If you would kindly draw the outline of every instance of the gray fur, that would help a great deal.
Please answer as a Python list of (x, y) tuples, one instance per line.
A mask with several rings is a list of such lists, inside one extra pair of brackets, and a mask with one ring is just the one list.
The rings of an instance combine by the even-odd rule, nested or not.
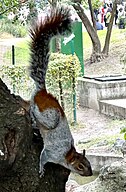
[(58, 8), (53, 8), (51, 9), (49, 15), (48, 13), (44, 20), (38, 21), (34, 24), (30, 32), (31, 38), (32, 40), (30, 46), (31, 53), (30, 68), (30, 74), (31, 78), (35, 81), (36, 86), (38, 89), (45, 88), (45, 81), (46, 73), (48, 65), (49, 58), (50, 54), (49, 53), (50, 45), (50, 41), (52, 37), (59, 35), (64, 35), (70, 32), (71, 32), (71, 19), (70, 10), (67, 8), (60, 7)]
[(36, 118), (40, 123), (41, 124), (48, 129), (52, 129), (56, 128), (57, 124), (58, 126), (60, 116), (60, 112), (58, 110), (52, 109), (48, 109), (43, 112), (40, 112), (37, 105), (36, 104), (34, 110), (36, 117)]
[[(51, 14), (47, 15), (46, 19), (40, 23), (36, 23), (31, 32), (31, 39), (32, 37), (31, 47), (30, 76), (35, 82), (36, 86), (36, 90), (34, 94), (31, 99), (31, 105), (30, 112), (34, 128), (39, 128), (41, 134), (43, 138), (44, 143), (44, 147), (41, 153), (40, 158), (40, 170), (41, 176), (44, 172), (44, 165), (48, 162), (58, 163), (69, 168), (65, 159), (65, 154), (70, 150), (71, 146), (74, 142), (65, 116), (63, 117), (58, 109), (50, 108), (42, 112), (39, 111), (39, 107), (34, 103), (34, 97), (38, 91), (45, 88), (45, 80), (49, 59), (49, 46), (51, 38), (57, 35), (63, 35), (71, 31), (71, 25), (70, 10), (65, 8), (61, 7), (60, 8), (52, 9)], [(52, 26), (46, 31), (44, 25), (48, 24), (48, 19), (53, 21), (59, 17), (62, 17), (61, 21), (55, 27), (55, 22), (49, 22)], [(39, 35), (39, 39), (35, 36)]]
[(71, 145), (75, 146), (74, 145), (74, 141), (70, 131), (69, 126), (67, 120), (65, 116), (63, 118), (61, 115), (57, 110), (53, 109), (49, 109), (41, 113), (36, 105), (33, 112), (34, 114), (34, 116), (37, 120), (38, 124), (37, 124), (41, 134), (43, 138), (44, 143), (44, 147), (41, 153), (40, 158), (40, 172), (42, 176), (44, 173), (44, 166), (47, 162), (51, 162), (65, 166), (65, 167), (70, 169), (70, 168), (75, 171), (73, 167), (66, 162), (65, 156), (67, 152), (71, 149)]

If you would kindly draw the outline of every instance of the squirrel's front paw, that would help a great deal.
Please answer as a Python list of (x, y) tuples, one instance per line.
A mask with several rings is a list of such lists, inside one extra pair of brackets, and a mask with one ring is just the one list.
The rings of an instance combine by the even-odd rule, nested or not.
[(44, 177), (45, 170), (43, 166), (42, 168), (41, 165), (39, 170), (40, 178), (43, 177)]

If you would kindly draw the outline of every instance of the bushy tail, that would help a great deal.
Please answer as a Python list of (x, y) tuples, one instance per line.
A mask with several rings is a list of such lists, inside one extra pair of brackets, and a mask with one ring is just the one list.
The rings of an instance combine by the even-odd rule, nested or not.
[(30, 64), (31, 62), (30, 69), (30, 74), (31, 78), (35, 81), (37, 88), (41, 89), (44, 88), (45, 88), (45, 81), (46, 71), (48, 66), (49, 56), (49, 45), (51, 38), (57, 35), (64, 35), (67, 33), (71, 32), (71, 26), (70, 9), (67, 8), (69, 7), (55, 7), (57, 8), (52, 8), (45, 18), (40, 21), (36, 22), (35, 24), (30, 31), (30, 35), (32, 40), (31, 45), (31, 59)]

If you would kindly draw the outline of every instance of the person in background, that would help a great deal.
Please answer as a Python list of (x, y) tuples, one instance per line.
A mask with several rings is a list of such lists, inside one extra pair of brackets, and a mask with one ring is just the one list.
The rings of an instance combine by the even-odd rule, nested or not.
[(109, 7), (106, 14), (106, 25), (104, 26), (108, 27), (110, 21), (112, 9)]
[(119, 29), (125, 29), (125, 12), (122, 6), (119, 10), (118, 15), (118, 25)]
[(109, 6), (112, 10), (113, 6), (112, 3), (111, 2)]
[(116, 9), (115, 18), (115, 25), (117, 25), (118, 13), (118, 9)]
[(122, 7), (119, 8), (118, 16), (119, 18), (123, 16), (124, 15), (124, 11)]
[(98, 18), (99, 10), (98, 9), (94, 9), (94, 14), (96, 21)]
[(109, 6), (109, 5), (105, 3), (104, 6), (104, 21), (106, 27), (106, 16)]
[(105, 15), (104, 5), (101, 9), (101, 23), (105, 22), (104, 21), (104, 13)]
[(99, 30), (103, 30), (103, 26), (97, 19), (96, 21), (96, 29)]

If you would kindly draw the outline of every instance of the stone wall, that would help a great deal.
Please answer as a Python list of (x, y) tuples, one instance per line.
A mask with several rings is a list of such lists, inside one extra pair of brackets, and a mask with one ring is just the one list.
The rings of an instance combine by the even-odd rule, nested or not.
[(86, 156), (90, 162), (92, 167), (93, 171), (98, 172), (99, 172), (102, 167), (106, 165), (113, 163), (111, 162), (119, 161), (123, 160), (123, 157), (119, 155), (115, 155), (101, 154), (87, 154)]
[(97, 110), (99, 110), (99, 102), (100, 100), (113, 99), (126, 98), (126, 80), (116, 81), (109, 81), (101, 82), (93, 79), (83, 78), (79, 77), (81, 78), (78, 78), (78, 88), (79, 102), (80, 106), (91, 108)]
[(78, 186), (73, 187), (72, 190), (66, 192), (126, 192), (126, 163), (123, 159), (122, 161), (117, 161), (109, 165), (104, 166), (101, 170), (99, 175), (97, 179), (96, 179), (92, 182), (84, 185)]

